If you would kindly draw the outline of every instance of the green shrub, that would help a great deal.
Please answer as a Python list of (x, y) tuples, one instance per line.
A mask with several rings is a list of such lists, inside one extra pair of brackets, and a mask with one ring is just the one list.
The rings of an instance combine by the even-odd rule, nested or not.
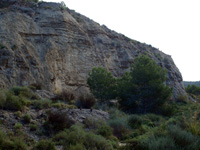
[(191, 132), (192, 134), (196, 135), (200, 135), (200, 127), (199, 112), (197, 111), (195, 111), (193, 115), (191, 112), (187, 118), (185, 115), (183, 116), (184, 122), (185, 125), (187, 130)]
[(54, 102), (56, 100), (61, 100), (70, 104), (71, 104), (72, 101), (75, 100), (75, 95), (70, 91), (68, 91), (66, 90), (61, 92), (55, 95), (57, 96), (53, 98)]
[(3, 108), (6, 101), (6, 96), (5, 91), (1, 90), (3, 91), (0, 91), (0, 107)]
[(159, 115), (154, 114), (150, 113), (149, 113), (145, 115), (147, 116), (146, 117), (152, 121), (155, 122), (160, 122), (163, 118)]
[(176, 104), (171, 103), (167, 104), (169, 103), (164, 103), (164, 104), (157, 108), (157, 113), (161, 115), (169, 117), (175, 114), (176, 110), (176, 105), (175, 107)]
[(16, 130), (20, 130), (22, 128), (22, 124), (20, 123), (16, 123), (14, 127)]
[(137, 128), (138, 128), (142, 125), (143, 121), (142, 116), (136, 115), (131, 115), (128, 120), (128, 123), (130, 127), (134, 129)]
[(3, 105), (4, 109), (12, 110), (19, 111), (17, 110), (22, 110), (26, 104), (24, 100), (25, 99), (23, 99), (19, 97), (12, 94), (14, 93), (10, 92), (7, 92), (6, 95), (6, 101)]
[(21, 117), (22, 113), (21, 111), (18, 111), (13, 114), (17, 117)]
[[(0, 44), (0, 49), (6, 48), (5, 47), (1, 42)], [(5, 7), (3, 6), (5, 5), (6, 6), (6, 3), (4, 1), (5, 4), (3, 5), (2, 3), (0, 7), (1, 8)]]
[(42, 88), (42, 83), (38, 82), (39, 83), (33, 83), (29, 85), (29, 88), (33, 90), (33, 91), (37, 90), (41, 90)]
[(106, 125), (101, 126), (97, 131), (97, 135), (98, 134), (106, 138), (108, 138), (112, 136), (113, 130), (111, 127), (105, 124)]
[[(59, 102), (57, 103), (53, 103), (51, 106), (55, 108), (62, 109), (63, 109), (71, 108), (73, 106), (63, 103)], [(74, 107), (76, 107), (75, 105)]]
[(87, 128), (91, 130), (95, 130), (101, 127), (102, 126), (104, 126), (106, 124), (104, 120), (99, 120), (91, 118), (88, 118), (84, 119), (83, 123), (85, 128)]
[(93, 134), (95, 133), (90, 132), (86, 134), (85, 137), (85, 141), (83, 143), (87, 150), (88, 149), (92, 149), (103, 150), (101, 149), (108, 150), (113, 150), (113, 147), (110, 142), (101, 136), (97, 135)]
[(27, 146), (23, 140), (22, 138), (18, 137), (11, 137), (11, 138), (6, 134), (4, 132), (0, 131), (0, 149), (3, 150), (27, 150)]
[(24, 97), (30, 99), (33, 97), (36, 97), (32, 90), (27, 87), (19, 87), (17, 86), (10, 89), (10, 91), (14, 93), (15, 97), (16, 96)]
[(188, 85), (186, 88), (186, 92), (190, 94), (193, 94), (197, 96), (200, 95), (200, 87), (199, 87), (195, 85)]
[(32, 150), (56, 150), (54, 143), (52, 141), (42, 140), (40, 141), (36, 144)]
[(123, 139), (129, 138), (128, 137), (130, 134), (130, 128), (128, 124), (128, 119), (125, 117), (121, 118), (118, 118), (110, 120), (109, 119), (109, 123), (108, 121), (109, 125), (113, 128), (113, 133), (117, 138), (122, 140)]
[[(128, 90), (124, 91), (125, 92), (121, 98), (120, 102), (122, 109), (128, 112), (146, 113), (150, 112), (153, 113), (157, 113), (157, 108), (158, 108), (164, 104), (171, 97), (172, 91), (168, 86), (164, 85), (164, 83), (166, 79), (167, 70), (164, 69), (158, 65), (157, 65), (155, 61), (151, 60), (148, 56), (144, 55), (142, 55), (136, 58), (135, 59), (133, 64), (131, 67), (131, 71), (127, 78), (130, 81), (125, 80), (127, 84), (124, 85), (129, 87)], [(123, 85), (122, 88), (124, 88)]]
[(86, 150), (85, 146), (82, 144), (78, 143), (75, 145), (70, 145), (70, 146), (68, 150)]
[(88, 109), (92, 108), (95, 104), (96, 102), (96, 98), (95, 100), (94, 96), (90, 95), (81, 95), (78, 99), (76, 103), (76, 106), (79, 108), (84, 108)]
[(176, 144), (182, 148), (190, 149), (194, 149), (192, 148), (196, 149), (194, 148), (197, 147), (198, 142), (198, 138), (191, 133), (181, 129), (180, 127), (173, 125), (172, 125), (168, 127), (168, 131), (170, 136), (175, 142)]
[(26, 143), (20, 138), (14, 138), (13, 145), (14, 149), (13, 147), (13, 150), (28, 150)]
[(87, 132), (81, 127), (77, 125), (75, 125), (70, 128), (57, 134), (54, 138), (54, 141), (63, 145), (64, 145), (64, 149), (68, 149), (69, 147), (74, 148), (80, 147), (89, 150), (113, 150), (113, 147), (109, 140), (107, 140), (103, 137), (99, 135), (95, 135), (95, 134), (91, 132)]
[(46, 109), (51, 107), (51, 102), (52, 104), (51, 100), (45, 99), (42, 99), (38, 100), (33, 100), (31, 105), (36, 109)]
[(30, 127), (30, 131), (36, 131), (38, 127), (37, 126), (36, 124), (30, 124), (29, 127)]
[(90, 73), (89, 71), (89, 76), (87, 80), (87, 84), (89, 85), (90, 90), (95, 97), (101, 101), (99, 102), (105, 102), (103, 101), (108, 100), (116, 97), (116, 80), (112, 75), (112, 73), (107, 71), (105, 68), (101, 67), (94, 67)]
[(26, 123), (30, 123), (31, 119), (31, 116), (27, 114), (23, 115), (23, 122)]
[(144, 143), (140, 143), (140, 147), (145, 150), (178, 150), (178, 149), (175, 143), (172, 138), (168, 137), (169, 136), (163, 137), (157, 137), (151, 136), (151, 137), (147, 139)]
[(179, 95), (177, 99), (176, 100), (177, 102), (182, 103), (187, 103), (187, 101), (188, 99), (186, 95)]

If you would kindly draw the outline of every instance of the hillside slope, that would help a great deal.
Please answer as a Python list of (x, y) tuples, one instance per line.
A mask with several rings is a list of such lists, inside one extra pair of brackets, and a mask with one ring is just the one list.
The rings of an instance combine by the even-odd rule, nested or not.
[(16, 85), (28, 85), (32, 83), (41, 83), (44, 88), (51, 91), (58, 91), (67, 88), (71, 88), (77, 90), (87, 88), (86, 81), (89, 71), (95, 66), (104, 66), (116, 76), (121, 76), (124, 72), (128, 70), (135, 57), (141, 54), (146, 54), (156, 61), (159, 65), (168, 70), (168, 75), (167, 84), (174, 88), (173, 92), (174, 98), (185, 92), (181, 74), (170, 56), (163, 53), (157, 49), (149, 45), (144, 44), (128, 38), (111, 30), (104, 26), (102, 26), (86, 17), (71, 10), (63, 8), (63, 6), (57, 3), (50, 3), (42, 2), (38, 4), (31, 3), (27, 4), (20, 3), (15, 0), (4, 0), (0, 2), (0, 57), (0, 87), (10, 87)]

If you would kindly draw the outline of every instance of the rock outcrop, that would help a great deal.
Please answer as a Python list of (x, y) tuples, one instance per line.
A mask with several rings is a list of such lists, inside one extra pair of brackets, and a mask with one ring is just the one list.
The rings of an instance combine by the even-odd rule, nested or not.
[(181, 74), (170, 56), (163, 53), (157, 49), (149, 45), (130, 39), (123, 35), (109, 29), (105, 26), (101, 26), (97, 23), (84, 16), (66, 8), (60, 4), (56, 3), (52, 3), (40, 2), (39, 4), (31, 3), (22, 3), (16, 0), (2, 0), (0, 3), (0, 87), (9, 87), (15, 85), (28, 85), (32, 83), (41, 83), (46, 90), (57, 91), (67, 88), (71, 88), (79, 91), (87, 87), (86, 80), (88, 76), (88, 72), (95, 66), (103, 66), (113, 73), (114, 76), (121, 76), (124, 72), (129, 70), (130, 64), (134, 62), (134, 58), (141, 54), (146, 54), (156, 61), (159, 65), (168, 70), (168, 78), (166, 83), (174, 89), (173, 95), (176, 97), (181, 94), (185, 94), (182, 78)]
[[(104, 121), (109, 119), (109, 114), (106, 112), (99, 110), (95, 110), (95, 109), (91, 111), (90, 109), (81, 109), (83, 110), (77, 109), (60, 109), (52, 108), (50, 109), (45, 109), (41, 110), (31, 109), (25, 111), (19, 114), (15, 112), (6, 110), (0, 110), (0, 117), (1, 125), (2, 125), (0, 128), (9, 132), (10, 131), (15, 131), (15, 125), (18, 123), (23, 124), (22, 128), (21, 130), (30, 138), (36, 140), (34, 141), (38, 141), (41, 139), (45, 139), (50, 138), (46, 135), (36, 134), (40, 131), (37, 130), (45, 130), (44, 124), (48, 119), (48, 112), (50, 112), (60, 114), (65, 116), (75, 123), (84, 123), (84, 120), (93, 120)], [(23, 118), (24, 115), (26, 115), (30, 116), (30, 123), (33, 124), (37, 124), (37, 129), (33, 130), (35, 131), (30, 130), (30, 124), (28, 123), (24, 123)], [(7, 128), (2, 128), (5, 126)]]

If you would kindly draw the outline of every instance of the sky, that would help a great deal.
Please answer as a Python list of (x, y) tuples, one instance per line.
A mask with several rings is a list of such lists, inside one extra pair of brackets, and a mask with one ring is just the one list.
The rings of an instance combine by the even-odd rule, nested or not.
[[(182, 74), (184, 81), (200, 81), (200, 0), (63, 0), (67, 7), (76, 11), (86, 16), (102, 25), (106, 25), (107, 27), (132, 39), (139, 41), (143, 43), (149, 44), (167, 54), (171, 55), (176, 65), (179, 69)], [(50, 2), (61, 2), (61, 0), (44, 0)]]

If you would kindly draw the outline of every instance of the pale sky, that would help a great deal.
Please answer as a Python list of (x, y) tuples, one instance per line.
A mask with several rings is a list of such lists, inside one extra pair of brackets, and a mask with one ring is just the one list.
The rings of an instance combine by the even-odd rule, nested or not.
[[(101, 24), (105, 25), (112, 30), (114, 30), (119, 33), (121, 33), (130, 38), (144, 43), (150, 44), (155, 47), (167, 54), (171, 55), (175, 63), (179, 69), (182, 74), (184, 81), (200, 81), (200, 0), (63, 0), (68, 8), (80, 13)], [(44, 0), (50, 2), (61, 2), (61, 0)]]

